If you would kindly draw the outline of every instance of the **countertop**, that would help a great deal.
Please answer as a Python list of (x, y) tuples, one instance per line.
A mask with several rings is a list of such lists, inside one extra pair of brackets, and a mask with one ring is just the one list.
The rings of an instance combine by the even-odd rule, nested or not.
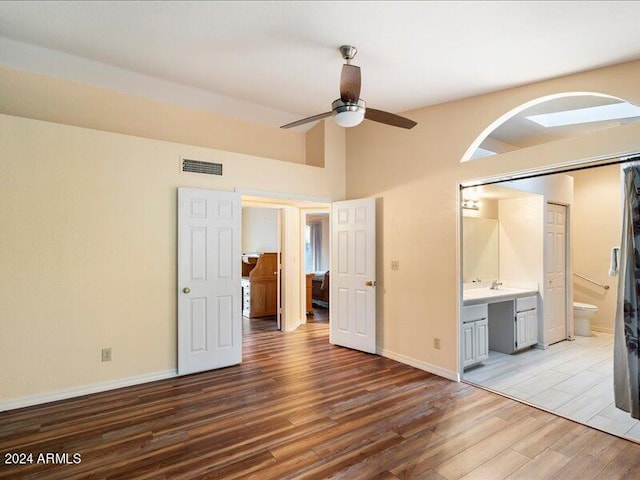
[(481, 288), (470, 288), (463, 290), (463, 306), (476, 305), (486, 303), (493, 303), (512, 300), (518, 298), (530, 296), (538, 294), (538, 290), (530, 289), (524, 289), (505, 287), (500, 287), (496, 290), (493, 290), (488, 287), (483, 287)]

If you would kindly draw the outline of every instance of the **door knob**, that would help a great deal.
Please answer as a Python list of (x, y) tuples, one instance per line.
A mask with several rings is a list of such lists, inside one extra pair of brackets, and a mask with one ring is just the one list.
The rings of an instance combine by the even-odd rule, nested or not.
[(377, 281), (368, 281), (364, 284), (367, 286), (376, 286)]
[(187, 294), (190, 293), (190, 288), (186, 287), (183, 289), (183, 293)]

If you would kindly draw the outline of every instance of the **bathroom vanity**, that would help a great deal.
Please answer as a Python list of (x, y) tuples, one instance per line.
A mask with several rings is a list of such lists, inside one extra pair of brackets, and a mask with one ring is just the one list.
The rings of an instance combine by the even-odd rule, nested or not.
[(507, 288), (494, 289), (486, 288), (465, 289), (463, 293), (463, 306), (461, 316), (462, 354), (463, 368), (482, 362), (488, 355), (489, 350), (510, 354), (536, 344), (538, 340), (538, 290)]

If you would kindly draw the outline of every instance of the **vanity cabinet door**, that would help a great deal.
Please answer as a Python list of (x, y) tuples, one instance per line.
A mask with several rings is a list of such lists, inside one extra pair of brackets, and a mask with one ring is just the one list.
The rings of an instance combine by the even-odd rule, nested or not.
[(537, 332), (538, 328), (537, 323), (537, 310), (528, 310), (530, 311), (520, 312), (516, 314), (516, 350), (517, 350), (537, 344)]
[(525, 347), (527, 343), (527, 312), (521, 312), (516, 314), (516, 339), (515, 349), (517, 350)]
[(535, 345), (538, 341), (538, 324), (537, 311), (534, 309), (526, 312), (526, 338), (528, 346)]
[(489, 349), (488, 344), (488, 321), (489, 320), (485, 319), (474, 322), (475, 344), (476, 348), (475, 350), (476, 356), (475, 361), (479, 362), (487, 358)]
[(468, 323), (463, 323), (462, 328), (462, 351), (463, 359), (462, 357), (463, 367), (465, 367), (476, 363), (475, 343), (474, 326), (475, 322), (470, 322)]
[(463, 307), (461, 314), (462, 324), (461, 332), (462, 338), (462, 362), (464, 367), (476, 364), (488, 357), (489, 340), (488, 333), (488, 308), (487, 304), (476, 305)]

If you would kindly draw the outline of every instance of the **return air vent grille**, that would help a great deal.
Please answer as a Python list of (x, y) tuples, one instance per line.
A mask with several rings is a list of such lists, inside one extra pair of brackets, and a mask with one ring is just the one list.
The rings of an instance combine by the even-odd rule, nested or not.
[(222, 164), (218, 163), (207, 162), (196, 160), (186, 159), (182, 159), (182, 171), (187, 172), (222, 176)]

